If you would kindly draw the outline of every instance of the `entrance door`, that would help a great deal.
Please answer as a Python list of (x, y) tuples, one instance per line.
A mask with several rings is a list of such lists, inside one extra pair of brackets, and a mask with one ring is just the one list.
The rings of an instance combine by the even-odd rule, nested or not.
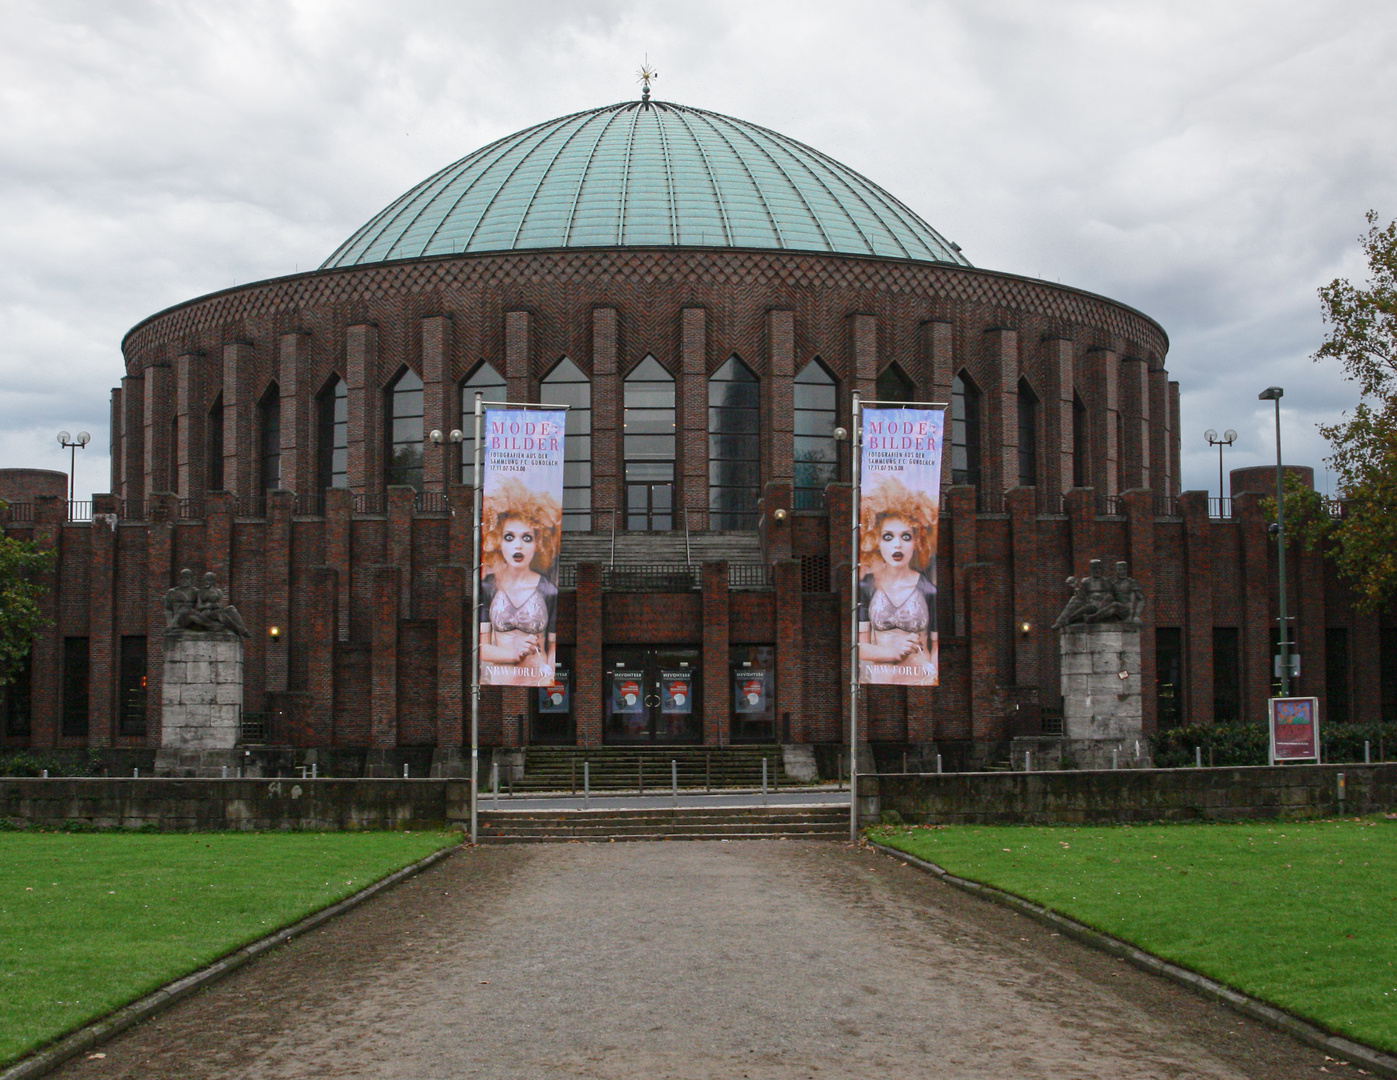
[[(628, 531), (669, 531), (674, 528), (673, 515), (673, 481), (648, 483), (627, 482), (627, 510), (626, 527)], [(667, 467), (672, 474), (672, 463)]]
[(604, 740), (609, 743), (654, 744), (697, 743), (703, 739), (700, 700), (699, 648), (689, 647), (653, 648), (614, 646), (604, 651)]

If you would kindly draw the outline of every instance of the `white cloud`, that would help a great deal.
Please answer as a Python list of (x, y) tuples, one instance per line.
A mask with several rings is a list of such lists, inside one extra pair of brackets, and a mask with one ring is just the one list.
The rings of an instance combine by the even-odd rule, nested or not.
[(312, 268), (386, 202), (431, 172), (490, 140), (551, 117), (633, 96), (633, 73), (646, 53), (661, 71), (656, 95), (737, 115), (805, 141), (873, 178), (962, 245), (977, 265), (1056, 280), (1117, 298), (1157, 318), (1171, 335), (1170, 373), (1182, 383), (1185, 486), (1216, 486), (1216, 457), (1200, 437), (1208, 426), (1242, 431), (1229, 465), (1265, 463), (1275, 451), (1269, 407), (1254, 397), (1268, 383), (1284, 384), (1286, 457), (1322, 466), (1315, 422), (1333, 417), (1352, 400), (1349, 385), (1307, 360), (1323, 335), (1315, 289), (1337, 275), (1363, 276), (1355, 240), (1369, 206), (1397, 215), (1390, 178), (1397, 173), (1397, 10), (1384, 2), (1121, 0), (838, 3), (607, 3), (311, 2), (8, 2), (0, 20), (0, 464), (66, 468), (52, 435), (61, 428), (94, 432), (79, 487), (104, 489), (108, 390), (123, 374), (118, 345), (127, 328), (160, 308), (236, 283)]

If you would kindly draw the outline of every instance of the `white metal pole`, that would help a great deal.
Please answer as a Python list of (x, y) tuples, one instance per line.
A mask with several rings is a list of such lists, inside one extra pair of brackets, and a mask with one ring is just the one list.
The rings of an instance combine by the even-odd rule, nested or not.
[(471, 626), (471, 698), (470, 731), (471, 750), (470, 783), (470, 839), (473, 846), (478, 840), (478, 790), (480, 673), (479, 668), (480, 636), (478, 611), (480, 599), (481, 467), (483, 392), (477, 391), (475, 395), (473, 462), (473, 534), (471, 563), (472, 585), (472, 603), (468, 614)]
[(850, 444), (852, 485), (850, 543), (850, 634), (849, 657), (849, 735), (850, 757), (850, 840), (856, 843), (858, 838), (857, 779), (857, 724), (859, 679), (858, 616), (860, 506), (861, 446), (861, 409), (859, 392), (854, 390), (852, 396)]

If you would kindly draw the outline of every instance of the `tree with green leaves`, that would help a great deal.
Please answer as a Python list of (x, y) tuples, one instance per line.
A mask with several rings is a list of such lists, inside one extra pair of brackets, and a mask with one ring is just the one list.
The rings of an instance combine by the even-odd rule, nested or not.
[(42, 579), (54, 564), (54, 552), (39, 549), (34, 543), (0, 535), (0, 687), (9, 683), (19, 669), (33, 642), (35, 635), (45, 623), (39, 601), (48, 587)]
[(1347, 279), (1337, 279), (1319, 290), (1328, 334), (1313, 358), (1316, 362), (1337, 360), (1347, 378), (1359, 384), (1360, 401), (1340, 422), (1319, 428), (1334, 450), (1328, 458), (1344, 508), (1343, 517), (1330, 524), (1316, 522), (1316, 530), (1341, 573), (1353, 585), (1361, 608), (1372, 611), (1397, 595), (1397, 221), (1380, 227), (1377, 211), (1367, 213), (1368, 234), (1360, 239), (1368, 261), (1369, 279), (1365, 288), (1354, 287)]

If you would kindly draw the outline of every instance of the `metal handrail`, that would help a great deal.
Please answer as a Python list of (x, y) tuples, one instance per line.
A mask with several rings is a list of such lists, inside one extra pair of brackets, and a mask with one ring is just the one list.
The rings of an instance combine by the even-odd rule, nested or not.
[(686, 565), (692, 565), (690, 542), (689, 509), (686, 505), (683, 509), (684, 513), (685, 535)]
[(618, 510), (614, 506), (611, 510), (611, 529), (610, 560), (609, 565), (614, 567), (615, 563), (616, 537), (616, 523)]

